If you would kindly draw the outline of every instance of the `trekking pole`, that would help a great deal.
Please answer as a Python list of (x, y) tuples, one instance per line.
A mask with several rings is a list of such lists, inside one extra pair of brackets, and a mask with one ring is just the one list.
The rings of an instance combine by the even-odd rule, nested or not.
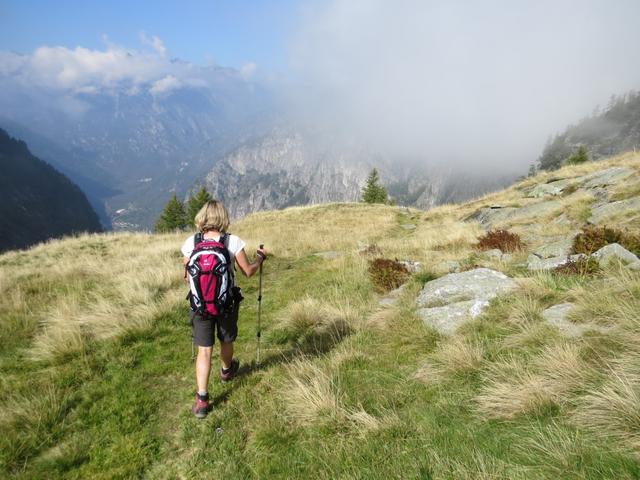
[[(259, 268), (259, 286), (258, 305), (257, 328), (256, 337), (257, 335), (257, 346), (256, 361), (256, 365), (259, 365), (260, 361), (260, 350), (261, 328), (261, 311), (262, 289), (262, 274), (263, 270), (262, 265), (264, 258), (262, 258)], [(258, 249), (262, 250), (265, 246), (261, 243)]]

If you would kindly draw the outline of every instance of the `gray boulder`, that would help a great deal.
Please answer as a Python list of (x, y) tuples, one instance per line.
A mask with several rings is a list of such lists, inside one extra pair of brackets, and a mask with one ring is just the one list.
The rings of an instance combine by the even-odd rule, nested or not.
[(424, 286), (418, 297), (417, 301), (419, 308), (418, 313), (426, 324), (444, 333), (450, 333), (456, 330), (461, 323), (480, 314), (488, 304), (490, 300), (501, 294), (509, 292), (517, 288), (517, 283), (510, 278), (500, 272), (485, 268), (478, 268), (464, 272), (450, 274), (428, 283)]
[(403, 284), (398, 288), (389, 292), (384, 296), (380, 300), (380, 305), (385, 306), (394, 306), (397, 302), (399, 298), (404, 290), (407, 284)]
[(623, 216), (629, 218), (640, 216), (640, 197), (634, 197), (629, 199), (603, 204), (592, 208), (592, 214), (589, 220), (590, 223), (597, 224), (602, 224), (608, 219), (614, 216)]
[(604, 267), (608, 265), (612, 260), (616, 259), (624, 263), (633, 265), (640, 262), (640, 258), (617, 243), (613, 243), (605, 246), (591, 255), (596, 258), (600, 266)]
[(529, 270), (538, 271), (551, 270), (571, 262), (575, 262), (581, 259), (587, 258), (587, 256), (583, 254), (569, 255), (565, 255), (548, 258), (541, 258), (533, 254), (529, 255), (527, 267)]
[(502, 259), (503, 253), (500, 249), (491, 249), (483, 252), (482, 253), (483, 256), (489, 259), (498, 260), (498, 261)]
[(398, 262), (406, 268), (408, 272), (412, 273), (416, 273), (420, 272), (421, 268), (421, 262), (412, 261), (408, 260), (406, 260)]

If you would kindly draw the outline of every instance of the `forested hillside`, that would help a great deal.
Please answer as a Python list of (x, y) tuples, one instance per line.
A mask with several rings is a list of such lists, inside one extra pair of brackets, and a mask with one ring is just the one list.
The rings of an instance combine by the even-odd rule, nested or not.
[(58, 237), (77, 232), (97, 232), (102, 230), (98, 217), (80, 188), (51, 166), (31, 154), (25, 143), (9, 136), (4, 130), (0, 129), (0, 164), (2, 171), (0, 178), (0, 251), (25, 247), (52, 237)]
[(590, 159), (594, 160), (631, 150), (637, 150), (640, 146), (640, 94), (633, 91), (619, 97), (612, 96), (606, 108), (602, 111), (598, 107), (590, 117), (585, 118), (576, 124), (569, 126), (565, 132), (550, 139), (538, 161), (540, 168), (544, 170), (552, 170), (560, 167), (582, 146), (586, 147)]

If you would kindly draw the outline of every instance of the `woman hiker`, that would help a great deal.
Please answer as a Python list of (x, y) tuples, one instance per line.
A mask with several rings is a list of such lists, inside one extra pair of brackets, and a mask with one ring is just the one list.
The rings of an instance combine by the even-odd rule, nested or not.
[[(197, 418), (205, 418), (210, 408), (208, 386), (215, 332), (220, 343), (221, 379), (226, 382), (232, 379), (238, 371), (240, 363), (238, 359), (233, 358), (234, 342), (237, 336), (238, 304), (232, 311), (215, 315), (192, 312), (192, 330), (194, 342), (198, 345), (196, 368), (197, 394), (192, 411)], [(266, 251), (258, 248), (255, 262), (250, 262), (244, 249), (246, 243), (237, 236), (226, 233), (230, 223), (227, 210), (221, 202), (212, 199), (206, 203), (195, 216), (195, 225), (200, 233), (187, 238), (181, 249), (184, 259), (185, 269), (189, 261), (197, 241), (210, 240), (219, 241), (224, 244), (229, 254), (231, 267), (235, 266), (234, 261), (247, 278), (255, 274), (266, 257)]]

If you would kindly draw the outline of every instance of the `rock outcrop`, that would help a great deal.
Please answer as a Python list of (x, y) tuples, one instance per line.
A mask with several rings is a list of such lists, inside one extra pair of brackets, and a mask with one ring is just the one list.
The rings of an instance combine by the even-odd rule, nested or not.
[(466, 320), (477, 317), (489, 304), (492, 299), (517, 288), (517, 282), (500, 272), (485, 268), (478, 268), (460, 273), (449, 274), (436, 280), (427, 283), (419, 294), (417, 302), (419, 307), (418, 313), (426, 324), (445, 334), (451, 334)]

